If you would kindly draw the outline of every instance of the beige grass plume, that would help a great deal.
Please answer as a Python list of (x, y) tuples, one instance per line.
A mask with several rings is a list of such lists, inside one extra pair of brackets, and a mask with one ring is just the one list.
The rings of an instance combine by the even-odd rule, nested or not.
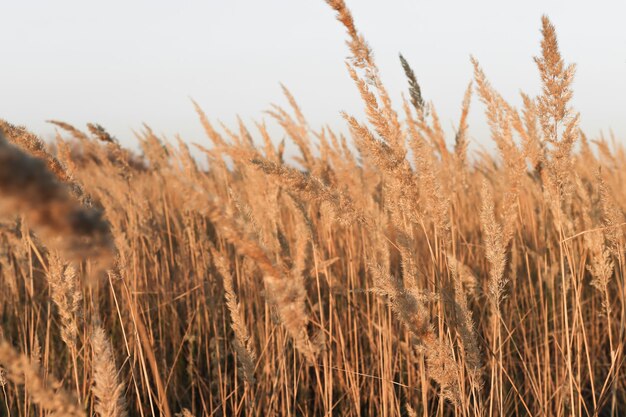
[(472, 312), (467, 303), (467, 298), (460, 272), (465, 266), (451, 254), (448, 254), (448, 264), (454, 287), (454, 305), (455, 319), (465, 356), (465, 360), (469, 373), (471, 382), (474, 388), (480, 390), (482, 386), (482, 381), (481, 370), (482, 360), (476, 332), (476, 326), (472, 316)]
[(95, 411), (101, 417), (125, 417), (127, 414), (126, 403), (123, 395), (124, 387), (119, 381), (113, 350), (112, 346), (105, 333), (104, 329), (100, 326), (96, 326), (92, 336), (93, 364), (93, 381), (92, 392), (95, 398)]
[(256, 356), (253, 344), (244, 320), (243, 312), (241, 306), (238, 301), (234, 288), (232, 273), (228, 264), (228, 260), (220, 253), (212, 248), (211, 252), (215, 261), (215, 265), (218, 271), (222, 276), (225, 294), (226, 304), (230, 314), (232, 326), (235, 336), (233, 344), (242, 368), (245, 381), (250, 384), (254, 384), (255, 381), (254, 372)]
[(506, 254), (505, 239), (502, 226), (497, 220), (494, 211), (494, 203), (492, 194), (486, 182), (484, 182), (481, 193), (483, 201), (480, 216), (481, 222), (481, 226), (484, 236), (483, 238), (485, 246), (486, 256), (490, 266), (489, 272), (488, 295), (492, 307), (492, 311), (499, 317), (500, 313), (500, 304), (507, 281), (504, 276), (506, 261)]
[(6, 136), (9, 141), (32, 155), (45, 161), (48, 169), (56, 175), (60, 180), (65, 182), (71, 180), (70, 176), (59, 160), (47, 151), (43, 142), (37, 136), (30, 132), (25, 127), (16, 126), (4, 120), (0, 119), (0, 130), (4, 130)]
[(412, 335), (426, 357), (427, 370), (429, 377), (439, 384), (441, 391), (441, 396), (456, 404), (460, 403), (461, 395), (459, 379), (460, 374), (458, 365), (453, 355), (453, 349), (448, 339), (438, 337), (430, 321), (430, 316), (426, 303), (431, 297), (426, 293), (413, 286), (407, 286), (399, 279), (390, 275), (379, 266), (370, 268), (374, 281), (374, 287), (373, 292), (386, 298), (389, 305), (398, 318)]
[(58, 308), (58, 312), (61, 319), (61, 337), (72, 353), (76, 351), (76, 340), (78, 333), (78, 323), (77, 321), (80, 316), (80, 306), (82, 299), (82, 294), (75, 269), (72, 265), (65, 263), (55, 253), (49, 257), (49, 264), (47, 277), (51, 290), (51, 296)]
[(327, 205), (332, 212), (335, 220), (340, 223), (345, 225), (349, 225), (355, 222), (362, 222), (364, 217), (355, 209), (351, 200), (345, 193), (330, 188), (319, 179), (305, 172), (301, 172), (296, 169), (264, 159), (259, 157), (251, 161), (267, 174), (271, 175), (292, 192), (296, 193), (305, 200), (312, 201), (317, 201)]

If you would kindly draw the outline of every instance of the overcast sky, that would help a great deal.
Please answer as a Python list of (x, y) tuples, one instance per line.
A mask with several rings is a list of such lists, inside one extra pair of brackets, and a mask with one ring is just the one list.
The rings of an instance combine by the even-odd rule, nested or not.
[[(196, 0), (182, 1), (112, 0), (100, 2), (77, 0), (35, 1), (1, 1), (0, 116), (50, 138), (55, 129), (45, 123), (45, 119), (59, 119), (83, 128), (86, 122), (98, 122), (128, 145), (134, 142), (132, 130), (139, 130), (144, 122), (163, 135), (180, 134), (187, 141), (204, 141), (202, 130), (190, 102), (190, 96), (199, 102), (211, 119), (233, 125), (238, 113), (247, 123), (268, 117), (262, 113), (272, 103), (285, 104), (278, 82), (284, 83), (294, 94), (314, 130), (325, 124), (347, 131), (338, 113), (342, 110), (362, 116), (362, 105), (343, 63), (348, 53), (344, 41), (347, 35), (323, 0)], [(434, 103), (446, 128), (457, 123), (464, 90), (472, 75), (469, 54), (476, 56), (495, 88), (514, 104), (519, 104), (519, 90), (534, 94), (540, 91), (539, 78), (532, 57), (540, 53), (540, 18), (545, 12), (556, 26), (562, 54), (567, 62), (576, 62), (578, 67), (574, 87), (574, 107), (581, 112), (581, 126), (592, 138), (612, 128), (619, 140), (626, 142), (626, 0), (433, 1), (415, 0), (347, 0), (359, 28), (373, 48), (383, 80), (400, 110), (400, 95), (407, 87), (397, 56), (401, 51), (416, 71), (425, 98)], [(481, 103), (474, 99), (469, 123), (473, 143), (490, 146)]]

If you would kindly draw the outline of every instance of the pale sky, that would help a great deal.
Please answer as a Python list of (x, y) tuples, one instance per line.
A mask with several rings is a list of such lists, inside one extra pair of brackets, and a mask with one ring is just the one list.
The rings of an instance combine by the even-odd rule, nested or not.
[[(50, 138), (54, 131), (45, 119), (60, 119), (81, 128), (88, 122), (98, 122), (126, 144), (134, 144), (133, 130), (140, 130), (144, 121), (157, 132), (171, 137), (178, 132), (187, 141), (206, 142), (189, 98), (197, 100), (211, 119), (234, 127), (237, 113), (252, 127), (252, 121), (270, 118), (262, 112), (272, 103), (286, 105), (278, 82), (282, 82), (292, 91), (314, 130), (326, 124), (348, 132), (338, 112), (344, 110), (362, 117), (362, 104), (343, 64), (348, 54), (345, 32), (323, 0), (196, 0), (182, 1), (112, 0), (100, 2), (80, 0), (1, 1), (0, 117)], [(532, 57), (540, 53), (540, 18), (545, 12), (556, 26), (562, 54), (567, 62), (577, 63), (573, 105), (581, 114), (581, 126), (591, 138), (612, 128), (619, 140), (626, 144), (626, 0), (534, 0), (526, 1), (476, 0), (471, 1), (347, 0), (359, 28), (372, 47), (384, 81), (400, 111), (400, 94), (408, 88), (397, 57), (401, 51), (416, 71), (425, 99), (434, 103), (445, 127), (456, 125), (465, 88), (472, 76), (469, 54), (476, 56), (495, 88), (514, 105), (519, 105), (519, 90), (535, 95), (540, 91), (539, 78)], [(491, 146), (481, 104), (476, 99), (471, 104), (470, 135), (475, 144)]]

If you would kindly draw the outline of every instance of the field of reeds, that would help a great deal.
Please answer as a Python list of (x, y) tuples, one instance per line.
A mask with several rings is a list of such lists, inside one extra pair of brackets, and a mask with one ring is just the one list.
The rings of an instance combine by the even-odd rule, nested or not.
[[(24, 128), (0, 119), (0, 398), (0, 415), (23, 416), (511, 416), (626, 416), (626, 301), (624, 248), (626, 155), (622, 145), (587, 138), (578, 126), (579, 116), (570, 105), (574, 68), (561, 57), (554, 28), (546, 16), (541, 21), (542, 38), (535, 60), (543, 92), (537, 97), (523, 95), (523, 109), (514, 108), (492, 88), (478, 61), (473, 59), (474, 77), (464, 96), (454, 138), (445, 135), (433, 104), (424, 102), (415, 74), (404, 57), (400, 61), (409, 82), (405, 100), (391, 102), (368, 46), (342, 0), (327, 0), (347, 32), (350, 55), (346, 68), (362, 98), (367, 121), (344, 114), (346, 134), (310, 127), (291, 94), (284, 90), (290, 108), (273, 107), (269, 113), (298, 148), (297, 156), (289, 156), (264, 125), (215, 128), (197, 104), (196, 109), (209, 141), (203, 145), (166, 141), (146, 126), (138, 135), (142, 153), (131, 152), (97, 123), (80, 129), (56, 120), (57, 140), (48, 144)], [(497, 152), (469, 153), (467, 118), (471, 110), (485, 112)], [(196, 161), (190, 146), (203, 153), (208, 163)]]

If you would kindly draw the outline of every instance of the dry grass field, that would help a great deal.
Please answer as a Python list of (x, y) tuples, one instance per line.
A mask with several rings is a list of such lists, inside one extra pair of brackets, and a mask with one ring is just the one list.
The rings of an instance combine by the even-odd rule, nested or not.
[[(370, 50), (342, 0), (327, 0), (347, 32), (350, 55), (346, 68), (362, 98), (367, 121), (344, 114), (347, 135), (310, 127), (290, 93), (284, 90), (290, 108), (273, 107), (269, 113), (299, 150), (296, 157), (283, 156), (284, 144), (269, 135), (265, 125), (217, 127), (195, 106), (209, 141), (203, 145), (160, 139), (146, 126), (138, 135), (142, 154), (125, 149), (97, 123), (82, 130), (56, 120), (57, 140), (49, 145), (24, 128), (0, 120), (0, 360), (0, 415), (23, 416), (542, 416), (626, 416), (626, 305), (624, 235), (626, 204), (626, 152), (622, 146), (603, 139), (589, 140), (578, 127), (579, 115), (570, 107), (574, 69), (560, 55), (554, 27), (544, 16), (535, 60), (542, 89), (538, 97), (523, 96), (523, 109), (514, 108), (492, 88), (479, 63), (474, 59), (474, 78), (462, 100), (455, 136), (446, 138), (434, 105), (425, 102), (410, 64), (400, 59), (409, 82), (405, 100), (391, 103)], [(467, 112), (484, 110), (497, 151), (468, 154)], [(192, 158), (191, 145), (205, 155), (209, 166)]]

